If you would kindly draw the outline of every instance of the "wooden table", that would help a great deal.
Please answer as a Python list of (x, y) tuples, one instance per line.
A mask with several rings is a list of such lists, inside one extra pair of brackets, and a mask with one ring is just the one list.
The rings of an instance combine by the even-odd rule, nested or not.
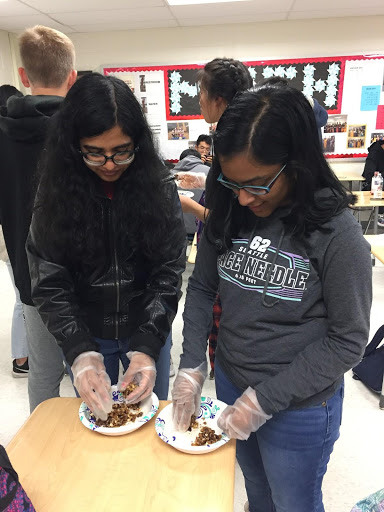
[[(370, 243), (371, 247), (371, 253), (380, 261), (384, 264), (384, 235), (365, 235), (365, 239)], [(384, 409), (384, 374), (383, 376), (383, 382), (379, 405), (381, 409)]]
[(339, 180), (340, 181), (348, 182), (350, 183), (349, 188), (351, 191), (352, 187), (352, 182), (355, 181), (359, 182), (359, 192), (361, 189), (361, 182), (366, 180), (363, 176), (353, 173), (348, 173), (337, 171), (333, 171), (336, 176)]
[[(113, 512), (117, 511), (148, 512), (233, 512), (235, 457), (235, 441), (231, 441), (216, 451), (205, 455), (189, 455), (178, 451), (159, 439), (154, 428), (154, 419), (134, 432), (123, 436), (109, 437), (90, 431), (81, 424), (77, 413), (82, 399), (72, 398), (54, 398), (40, 404), (8, 445), (7, 451), (22, 484), (38, 512)], [(169, 403), (160, 401), (160, 410)]]
[[(374, 213), (374, 234), (377, 235), (377, 227), (378, 215), (379, 207), (384, 206), (384, 199), (373, 199), (371, 195), (370, 191), (358, 191), (352, 193), (358, 197), (357, 201), (353, 207), (364, 208), (370, 208)], [(367, 231), (370, 221), (370, 217), (366, 230)]]

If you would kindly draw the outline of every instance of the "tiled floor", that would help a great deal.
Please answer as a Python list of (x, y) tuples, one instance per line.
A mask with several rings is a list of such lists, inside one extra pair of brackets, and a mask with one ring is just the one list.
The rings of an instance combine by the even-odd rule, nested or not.
[[(384, 412), (378, 408), (378, 396), (370, 392), (360, 383), (352, 379), (350, 371), (346, 377), (346, 392), (341, 436), (335, 447), (324, 482), (324, 499), (327, 512), (349, 512), (355, 502), (384, 486)], [(0, 381), (1, 385), (0, 400), (0, 443), (6, 445), (24, 422), (28, 416), (27, 379), (14, 379), (11, 375), (10, 330), (13, 301), (13, 291), (5, 265), (0, 261), (0, 288), (1, 292), (0, 303)], [(378, 264), (373, 268), (374, 280), (374, 300), (371, 318), (371, 330), (372, 334), (383, 323), (384, 297), (384, 267)], [(173, 328), (173, 344), (172, 354), (175, 367), (178, 366), (181, 349), (182, 312), (184, 303), (184, 296)], [(234, 512), (241, 512), (246, 498), (241, 472), (237, 467), (236, 471)], [(75, 396), (69, 378), (65, 377), (62, 385), (61, 392), (63, 396)], [(208, 395), (215, 395), (214, 382), (207, 380), (203, 391)], [(184, 289), (192, 268), (189, 264), (184, 277)]]

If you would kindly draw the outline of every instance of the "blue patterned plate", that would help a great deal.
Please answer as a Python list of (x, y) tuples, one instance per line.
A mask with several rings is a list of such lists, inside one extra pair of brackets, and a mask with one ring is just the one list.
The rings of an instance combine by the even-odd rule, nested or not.
[[(82, 402), (79, 409), (79, 418), (83, 425), (89, 429), (104, 435), (113, 436), (118, 436), (127, 434), (139, 428), (153, 418), (157, 411), (159, 406), (159, 400), (155, 393), (153, 393), (140, 403), (140, 407), (143, 413), (143, 415), (134, 422), (127, 423), (126, 425), (119, 427), (112, 428), (108, 427), (100, 427), (95, 424), (94, 418), (90, 410), (86, 404)], [(123, 402), (123, 398), (121, 394), (117, 389), (117, 386), (112, 386), (112, 398), (115, 403)]]
[[(160, 412), (155, 421), (155, 428), (157, 433), (161, 440), (178, 450), (190, 454), (203, 454), (212, 452), (227, 443), (231, 439), (217, 427), (217, 420), (221, 413), (227, 406), (224, 402), (208, 397), (201, 397), (201, 403), (199, 413), (197, 419), (199, 427), (193, 429), (189, 432), (182, 433), (175, 431), (172, 419), (172, 404), (168, 405)], [(215, 431), (216, 434), (221, 434), (222, 438), (217, 442), (209, 445), (199, 446), (192, 446), (202, 426), (207, 426)]]

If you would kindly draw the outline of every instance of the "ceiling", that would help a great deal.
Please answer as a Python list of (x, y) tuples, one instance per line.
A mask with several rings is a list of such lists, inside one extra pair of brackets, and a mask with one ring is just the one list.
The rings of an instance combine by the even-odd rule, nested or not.
[(0, 30), (19, 32), (30, 26), (40, 24), (54, 28), (66, 33), (111, 31), (166, 27), (182, 27), (225, 24), (341, 17), (384, 15), (384, 0), (248, 0), (239, 2), (217, 3), (181, 6), (169, 6), (166, 0), (0, 0)]

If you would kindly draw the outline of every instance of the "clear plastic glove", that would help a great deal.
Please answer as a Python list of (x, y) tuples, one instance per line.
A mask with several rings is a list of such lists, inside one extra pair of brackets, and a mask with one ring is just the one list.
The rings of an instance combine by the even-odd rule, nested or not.
[(176, 182), (178, 187), (185, 189), (205, 189), (206, 177), (205, 173), (187, 172), (177, 172), (176, 176)]
[(113, 403), (111, 391), (111, 381), (105, 370), (103, 354), (97, 352), (89, 351), (81, 354), (75, 359), (71, 368), (74, 379), (74, 385), (81, 397), (97, 418), (105, 421), (112, 408)]
[(241, 440), (247, 440), (252, 432), (256, 432), (264, 423), (272, 417), (264, 412), (259, 403), (254, 388), (248, 387), (240, 397), (235, 402), (232, 406), (228, 406), (219, 417), (217, 423), (219, 428), (225, 432), (230, 438)]
[(149, 355), (136, 351), (127, 352), (127, 355), (130, 360), (130, 364), (122, 379), (118, 384), (118, 389), (123, 392), (132, 381), (139, 385), (124, 401), (128, 404), (136, 403), (144, 399), (152, 393), (156, 378), (156, 370), (155, 361)]
[(192, 415), (197, 415), (200, 407), (202, 387), (207, 375), (207, 364), (206, 361), (196, 368), (192, 369), (182, 368), (178, 373), (175, 380), (172, 391), (173, 409), (172, 413), (174, 426), (177, 431), (184, 432), (189, 428)]

